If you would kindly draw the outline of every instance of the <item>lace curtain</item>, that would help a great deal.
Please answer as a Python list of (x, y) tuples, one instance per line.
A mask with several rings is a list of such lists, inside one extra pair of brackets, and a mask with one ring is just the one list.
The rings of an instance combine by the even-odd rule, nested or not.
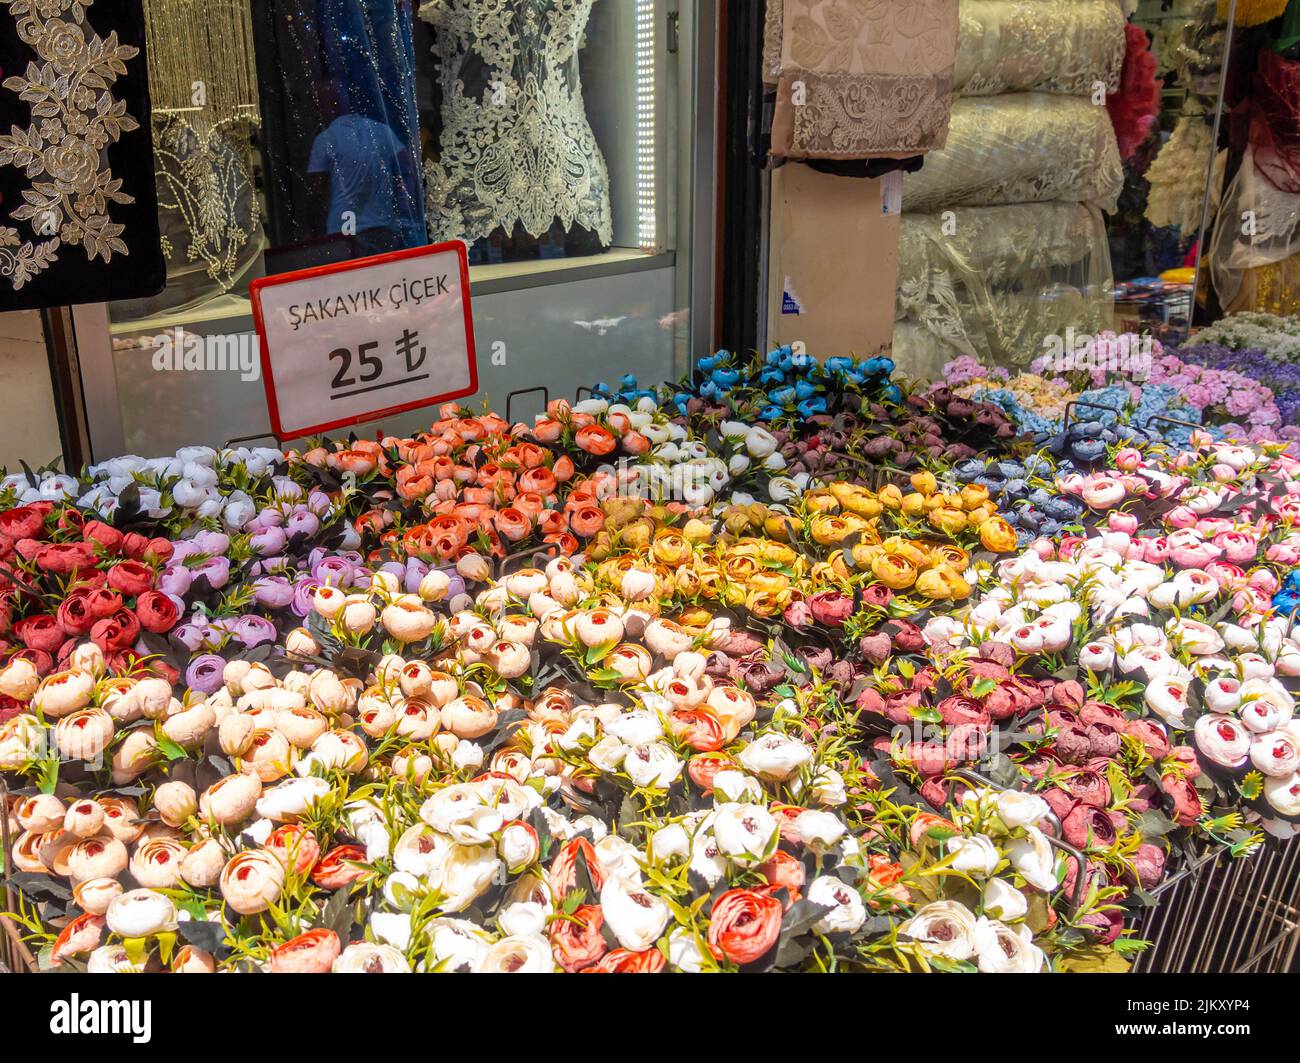
[(764, 54), (764, 75), (778, 92), (772, 131), (772, 154), (791, 158), (850, 159), (915, 155), (944, 145), (951, 105), (958, 19), (958, 0), (768, 0)]
[(1043, 336), (1062, 333), (1068, 325), (1085, 332), (1106, 326), (1113, 283), (1105, 223), (1098, 208), (1079, 203), (1029, 203), (957, 209), (949, 215), (920, 213), (903, 215), (900, 243), (895, 358), (908, 373), (936, 375), (943, 363), (964, 353), (1003, 366), (1024, 366), (1041, 353)]
[(1058, 201), (1085, 202), (1113, 212), (1123, 184), (1123, 172), (1115, 136), (1107, 110), (1084, 99), (1039, 93), (1023, 93), (988, 98), (960, 99), (954, 104), (947, 147), (930, 155), (921, 171), (904, 179), (903, 211), (939, 211), (958, 207)]
[(419, 10), (420, 17), (434, 26), (442, 100), (442, 127), (437, 158), (425, 162), (426, 214), (431, 238), (474, 241), (500, 230), (510, 234), (517, 226), (536, 239), (558, 222), (566, 232), (577, 225), (595, 234), (604, 248), (613, 242), (608, 168), (587, 119), (579, 70), (579, 51), (595, 0), (428, 0)]
[(986, 96), (1025, 91), (1039, 91), (1076, 96), (1091, 96), (1097, 83), (1104, 85), (1108, 94), (1117, 91), (1125, 47), (1124, 14), (1116, 0), (961, 0), (955, 83), (959, 96)]

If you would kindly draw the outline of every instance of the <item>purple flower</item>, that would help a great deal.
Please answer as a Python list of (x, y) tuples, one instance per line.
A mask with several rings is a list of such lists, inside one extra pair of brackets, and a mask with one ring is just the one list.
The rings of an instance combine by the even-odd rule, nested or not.
[(192, 654), (207, 644), (207, 626), (195, 623), (186, 623), (175, 628), (171, 633), (171, 637), (184, 647)]
[(171, 566), (163, 570), (158, 579), (157, 588), (166, 594), (179, 596), (183, 597), (189, 590), (192, 583), (192, 573), (182, 565), (177, 566)]
[(297, 580), (294, 585), (294, 594), (292, 604), (292, 611), (299, 617), (306, 617), (312, 610), (315, 591), (323, 584), (312, 576), (305, 576)]
[(319, 521), (315, 514), (304, 511), (293, 513), (286, 522), (286, 531), (291, 538), (298, 535), (313, 536), (319, 529)]
[(194, 567), (191, 571), (191, 577), (196, 578), (202, 576), (206, 577), (210, 585), (215, 589), (220, 589), (228, 583), (230, 578), (230, 561), (226, 557), (214, 556)]
[(253, 585), (253, 596), (256, 603), (266, 608), (279, 609), (287, 607), (293, 602), (295, 595), (295, 589), (288, 579), (282, 576), (265, 576), (256, 580)]
[(187, 686), (192, 690), (208, 694), (215, 693), (223, 684), (223, 673), (226, 661), (216, 654), (204, 654), (194, 659), (187, 668), (185, 676)]
[(192, 540), (200, 553), (215, 555), (223, 555), (227, 553), (230, 547), (230, 538), (225, 533), (212, 531), (202, 531), (195, 535)]
[(271, 621), (261, 616), (250, 614), (238, 618), (230, 625), (229, 630), (235, 640), (250, 649), (263, 644), (275, 642), (278, 633), (276, 625)]
[(327, 583), (336, 587), (345, 588), (351, 585), (355, 576), (355, 566), (345, 558), (340, 555), (333, 555), (321, 559), (313, 568), (312, 573), (315, 578), (323, 584)]
[(285, 548), (287, 541), (286, 533), (280, 527), (269, 527), (252, 535), (250, 539), (250, 545), (256, 553), (262, 556), (266, 556), (280, 553)]

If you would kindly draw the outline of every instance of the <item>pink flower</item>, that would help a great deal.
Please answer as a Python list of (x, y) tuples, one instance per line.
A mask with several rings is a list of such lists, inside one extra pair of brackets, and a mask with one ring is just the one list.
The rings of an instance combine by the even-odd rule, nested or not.
[(1175, 529), (1192, 528), (1198, 523), (1198, 515), (1186, 506), (1178, 506), (1165, 515), (1165, 522), (1168, 527)]
[(1138, 519), (1134, 514), (1112, 511), (1108, 516), (1108, 526), (1110, 530), (1127, 534), (1131, 536), (1136, 535), (1139, 525)]
[(1160, 564), (1166, 561), (1169, 555), (1169, 548), (1168, 539), (1163, 536), (1141, 539), (1144, 547), (1143, 561), (1154, 564)]
[(1124, 484), (1115, 478), (1099, 474), (1093, 474), (1087, 478), (1082, 488), (1083, 500), (1092, 508), (1102, 510), (1109, 509), (1123, 502), (1127, 494)]
[(1254, 561), (1258, 551), (1258, 542), (1254, 536), (1246, 532), (1226, 531), (1213, 537), (1213, 544), (1221, 549), (1226, 560), (1238, 564), (1246, 564)]

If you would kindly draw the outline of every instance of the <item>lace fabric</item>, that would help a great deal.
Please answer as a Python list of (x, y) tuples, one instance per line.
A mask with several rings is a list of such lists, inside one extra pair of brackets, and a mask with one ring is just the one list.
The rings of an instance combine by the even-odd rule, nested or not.
[(1188, 233), (1199, 229), (1202, 218), (1207, 169), (1212, 148), (1210, 128), (1202, 117), (1185, 115), (1179, 118), (1172, 133), (1144, 175), (1151, 185), (1145, 215), (1152, 225), (1158, 228), (1177, 226)]
[(1017, 203), (1084, 202), (1113, 212), (1124, 182), (1115, 134), (1107, 110), (1084, 99), (1039, 93), (1026, 93), (987, 98), (959, 99), (954, 103), (947, 146), (930, 154), (922, 171), (905, 177), (903, 203), (904, 212), (946, 210), (964, 206), (991, 206)]
[(440, 69), (443, 127), (438, 158), (425, 161), (426, 218), (432, 240), (463, 239), (470, 243), (499, 229), (510, 233), (518, 223), (533, 238), (546, 233), (558, 220), (566, 231), (577, 225), (596, 233), (603, 247), (613, 242), (608, 169), (587, 119), (579, 74), (578, 52), (595, 0), (428, 0), (418, 13), (435, 28)]
[(960, 0), (960, 25), (954, 83), (957, 93), (964, 96), (991, 96), (1010, 92), (1039, 91), (1072, 96), (1091, 96), (1099, 83), (1110, 93), (1117, 91), (1125, 47), (1125, 19), (1117, 0)]
[(1080, 331), (1095, 331), (1109, 324), (1113, 283), (1105, 224), (1099, 209), (1077, 203), (1041, 203), (959, 209), (951, 214), (904, 214), (900, 238), (897, 315), (894, 355), (906, 372), (936, 374), (943, 363), (964, 353), (1007, 368), (1024, 366), (1041, 353), (1044, 336), (1062, 334), (1069, 325)]
[(951, 105), (953, 68), (956, 60), (957, 0), (769, 0), (765, 25), (764, 76), (778, 87), (772, 134), (772, 153), (783, 157), (843, 159), (918, 154), (944, 145)]

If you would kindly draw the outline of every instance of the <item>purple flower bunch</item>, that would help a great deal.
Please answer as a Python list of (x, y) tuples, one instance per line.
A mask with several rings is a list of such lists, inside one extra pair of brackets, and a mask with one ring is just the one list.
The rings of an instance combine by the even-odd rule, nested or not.
[(1176, 353), (1184, 363), (1198, 365), (1208, 369), (1229, 371), (1245, 377), (1271, 390), (1283, 427), (1300, 425), (1300, 364), (1274, 358), (1262, 349), (1239, 350), (1211, 344), (1184, 347)]

